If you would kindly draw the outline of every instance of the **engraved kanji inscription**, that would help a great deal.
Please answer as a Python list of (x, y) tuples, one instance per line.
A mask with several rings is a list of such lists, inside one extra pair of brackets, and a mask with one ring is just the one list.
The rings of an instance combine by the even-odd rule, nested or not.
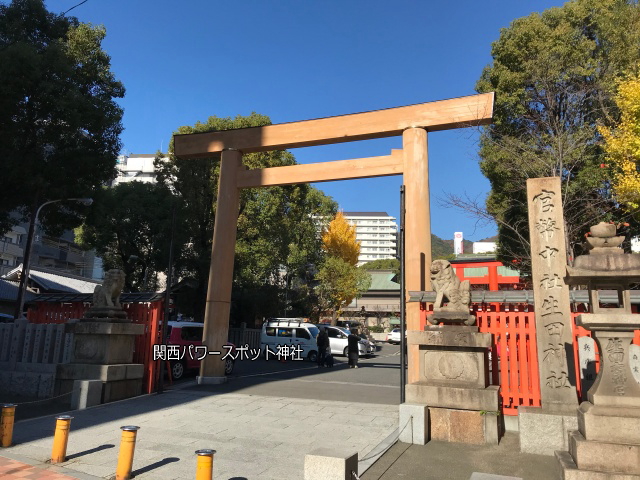
[(546, 241), (551, 240), (554, 236), (555, 232), (559, 230), (556, 224), (556, 220), (549, 218), (544, 218), (538, 220), (535, 225), (536, 229)]
[(547, 290), (551, 289), (555, 289), (562, 288), (563, 282), (559, 275), (555, 273), (551, 274), (545, 273), (540, 280), (540, 288), (547, 289)]
[(542, 317), (555, 314), (562, 314), (558, 304), (558, 300), (551, 296), (546, 297), (548, 298), (544, 298), (541, 307), (541, 313)]
[(554, 207), (554, 202), (555, 192), (542, 189), (541, 193), (533, 197), (533, 202), (538, 205), (543, 213), (547, 213), (553, 211)]
[(547, 261), (547, 265), (550, 267), (551, 265), (553, 260), (558, 256), (558, 252), (559, 252), (558, 248), (554, 248), (549, 246), (545, 246), (545, 248), (540, 251), (539, 254), (542, 257)]

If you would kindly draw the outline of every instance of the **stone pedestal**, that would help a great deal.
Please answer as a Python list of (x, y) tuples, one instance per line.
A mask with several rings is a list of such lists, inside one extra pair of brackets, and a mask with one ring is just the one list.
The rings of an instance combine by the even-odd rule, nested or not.
[(73, 363), (106, 365), (131, 363), (133, 355), (135, 336), (144, 333), (144, 325), (129, 323), (97, 322), (92, 320), (88, 321), (83, 320), (72, 325), (74, 336)]
[(578, 428), (576, 409), (569, 406), (563, 407), (558, 405), (545, 408), (535, 407), (518, 407), (518, 417), (520, 441), (520, 452), (525, 453), (553, 456), (556, 451), (567, 451), (569, 447), (569, 434)]
[(583, 402), (578, 409), (578, 430), (569, 434), (569, 452), (556, 452), (563, 479), (588, 480), (594, 479), (603, 480), (640, 480), (640, 408), (596, 406), (589, 402)]
[(487, 333), (479, 333), (476, 326), (443, 325), (426, 327), (422, 332), (412, 331), (408, 332), (408, 344), (419, 346), (419, 380), (406, 386), (406, 399), (407, 403), (427, 405), (429, 413), (429, 421), (430, 439), (475, 444), (498, 444), (499, 386), (489, 386), (488, 363), (487, 352), (491, 345), (491, 335)]
[(98, 380), (102, 382), (101, 404), (140, 395), (142, 391), (143, 365), (131, 363), (133, 359), (135, 336), (144, 333), (144, 325), (128, 323), (123, 323), (119, 317), (112, 322), (102, 318), (98, 322), (93, 319), (84, 319), (67, 326), (74, 334), (74, 345), (72, 362), (68, 364), (58, 364), (57, 369), (55, 394), (60, 395), (73, 391), (74, 381), (79, 380)]

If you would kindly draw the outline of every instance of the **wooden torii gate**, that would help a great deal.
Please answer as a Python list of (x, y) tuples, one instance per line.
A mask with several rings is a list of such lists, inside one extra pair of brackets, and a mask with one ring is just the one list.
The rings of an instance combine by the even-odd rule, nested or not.
[[(244, 188), (353, 179), (402, 174), (405, 188), (405, 291), (430, 291), (431, 238), (427, 140), (427, 132), (490, 124), (493, 115), (494, 93), (476, 95), (368, 112), (296, 122), (214, 132), (174, 136), (174, 153), (181, 158), (206, 157), (221, 151), (221, 165), (206, 307), (203, 343), (212, 351), (222, 351), (228, 335), (233, 270), (239, 203), (239, 189)], [(256, 152), (339, 143), (399, 135), (403, 136), (403, 150), (395, 150), (388, 156), (249, 170), (242, 163), (242, 154)], [(198, 384), (212, 384), (225, 382), (224, 365), (219, 356), (211, 355), (202, 360)], [(420, 329), (420, 304), (406, 302), (407, 329), (414, 330)], [(417, 347), (411, 346), (408, 353), (408, 382), (417, 381), (418, 371)]]

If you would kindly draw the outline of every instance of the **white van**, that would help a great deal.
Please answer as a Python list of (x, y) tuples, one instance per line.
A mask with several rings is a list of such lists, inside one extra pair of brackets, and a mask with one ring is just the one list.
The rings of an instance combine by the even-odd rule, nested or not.
[(276, 353), (278, 345), (292, 345), (299, 346), (302, 350), (300, 356), (307, 359), (312, 362), (317, 362), (317, 344), (316, 340), (319, 330), (315, 325), (308, 322), (301, 318), (272, 318), (265, 322), (262, 327), (261, 336), (261, 349), (264, 355), (267, 348)]

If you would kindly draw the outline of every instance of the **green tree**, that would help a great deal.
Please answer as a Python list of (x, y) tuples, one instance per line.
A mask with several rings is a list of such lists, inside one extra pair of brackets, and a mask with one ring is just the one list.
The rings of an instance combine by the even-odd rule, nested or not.
[[(0, 157), (3, 163), (3, 181), (6, 188), (0, 189), (0, 234), (22, 219), (33, 218), (39, 205), (49, 200), (90, 196), (106, 182), (114, 177), (116, 159), (121, 146), (120, 141), (122, 110), (113, 99), (124, 97), (124, 87), (110, 72), (110, 58), (100, 46), (106, 34), (104, 27), (81, 23), (75, 18), (48, 12), (42, 0), (14, 0), (8, 5), (0, 5), (0, 138)], [(43, 211), (41, 221), (46, 231), (54, 234), (81, 224), (81, 207), (73, 203), (55, 203)], [(12, 212), (19, 212), (23, 218), (12, 216)]]
[(128, 291), (155, 290), (159, 287), (156, 273), (161, 272), (167, 273), (171, 231), (172, 207), (177, 204), (176, 225), (174, 237), (174, 256), (180, 257), (183, 250), (189, 248), (181, 225), (184, 214), (178, 203), (179, 198), (174, 196), (165, 186), (134, 181), (103, 189), (96, 193), (93, 204), (82, 227), (76, 230), (76, 236), (80, 244), (86, 248), (94, 248), (103, 259), (105, 269), (116, 268), (124, 269), (126, 276), (126, 287)]
[[(281, 305), (296, 292), (290, 289), (294, 279), (308, 277), (311, 266), (319, 264), (322, 254), (321, 242), (313, 216), (332, 216), (338, 208), (333, 200), (306, 183), (288, 186), (245, 189), (241, 191), (234, 273), (234, 298), (241, 302), (250, 302), (253, 306), (237, 305), (233, 311), (255, 316), (276, 316), (282, 313)], [(214, 224), (219, 175), (220, 154), (215, 154), (208, 158), (182, 159), (173, 156), (173, 142), (170, 143), (168, 159), (158, 154), (155, 161), (158, 181), (172, 189), (184, 204), (186, 234), (192, 247), (176, 260), (177, 266), (196, 280), (197, 290), (193, 313), (198, 319), (203, 317), (211, 254), (211, 243)], [(175, 132), (181, 134), (206, 132), (267, 125), (271, 123), (269, 117), (252, 112), (251, 115), (232, 118), (209, 117), (207, 122), (181, 127)], [(250, 168), (260, 168), (291, 165), (296, 163), (293, 155), (284, 150), (243, 155), (243, 164)], [(272, 291), (273, 284), (280, 287), (280, 301), (276, 307), (272, 295), (266, 297), (260, 293), (261, 288)]]
[(506, 263), (519, 262), (518, 268), (526, 272), (530, 270), (530, 256), (526, 194), (526, 178), (561, 176), (568, 252), (573, 258), (587, 228), (606, 217), (613, 219), (619, 214), (611, 198), (606, 169), (601, 168), (603, 154), (599, 146), (598, 123), (607, 125), (615, 121), (617, 114), (612, 99), (615, 82), (625, 71), (636, 68), (640, 59), (640, 9), (636, 3), (622, 0), (573, 0), (561, 7), (553, 8), (518, 19), (501, 31), (500, 37), (492, 46), (493, 63), (485, 68), (476, 86), (478, 92), (496, 91), (496, 100), (493, 125), (484, 129), (481, 137), (480, 162), (481, 170), (491, 183), (491, 191), (486, 202), (486, 212), (479, 205), (452, 196), (453, 203), (494, 220), (499, 227), (498, 257)]
[(370, 271), (371, 270), (389, 270), (393, 271), (396, 275), (400, 275), (400, 261), (395, 258), (390, 258), (386, 259), (380, 259), (365, 263), (360, 268)]
[(336, 256), (327, 256), (315, 278), (319, 283), (316, 289), (319, 309), (324, 313), (332, 314), (332, 324), (336, 325), (337, 317), (340, 312), (341, 308), (347, 305), (355, 298), (359, 298), (362, 294), (368, 290), (371, 284), (371, 276), (365, 269), (356, 267)]

